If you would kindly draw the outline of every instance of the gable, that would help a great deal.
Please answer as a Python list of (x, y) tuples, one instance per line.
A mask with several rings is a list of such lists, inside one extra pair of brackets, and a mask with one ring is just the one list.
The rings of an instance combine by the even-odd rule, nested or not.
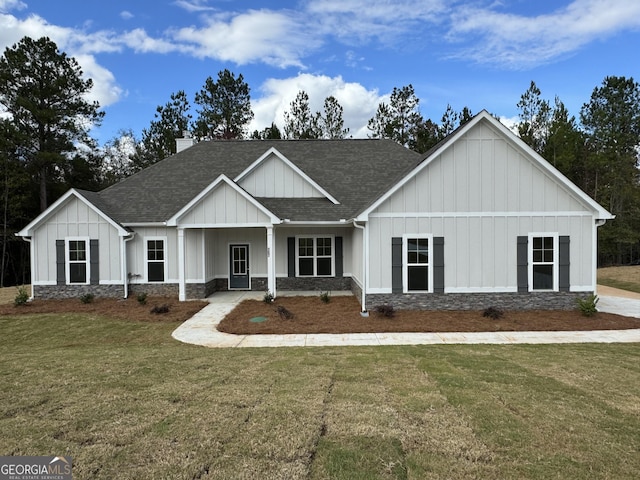
[(476, 120), (435, 151), (417, 168), (377, 202), (361, 215), (382, 215), (394, 213), (457, 214), (527, 214), (561, 212), (583, 215), (596, 215), (600, 218), (612, 218), (610, 214), (585, 194), (496, 120), (486, 114), (479, 114)]
[[(129, 233), (76, 190), (72, 189), (68, 191), (22, 230), (16, 235), (26, 237), (32, 236), (34, 232), (44, 226), (52, 226), (60, 231), (75, 232), (94, 231), (99, 228), (103, 230), (113, 228), (116, 235), (127, 237)], [(66, 235), (80, 235), (86, 233), (69, 233)]]
[(169, 221), (167, 225), (187, 226), (191, 227), (232, 226), (257, 226), (270, 225), (274, 223), (280, 223), (278, 219), (248, 194), (224, 176), (221, 176)]
[(327, 198), (335, 204), (339, 203), (318, 184), (277, 150), (272, 147), (234, 180), (245, 190), (253, 196), (259, 198)]

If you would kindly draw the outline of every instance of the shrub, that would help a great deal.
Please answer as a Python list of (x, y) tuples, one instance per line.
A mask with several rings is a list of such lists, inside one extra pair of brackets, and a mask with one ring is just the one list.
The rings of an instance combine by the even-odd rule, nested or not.
[(29, 299), (29, 294), (26, 288), (24, 287), (18, 287), (17, 289), (17, 293), (14, 299), (14, 305), (17, 306), (22, 306), (26, 305)]
[(502, 318), (504, 314), (503, 311), (500, 310), (494, 307), (490, 307), (485, 309), (483, 313), (483, 317), (491, 318), (492, 319), (496, 320)]
[(279, 305), (276, 310), (279, 315), (281, 319), (286, 319), (288, 320), (293, 318), (294, 314), (284, 307), (285, 306)]
[(329, 292), (321, 292), (320, 294), (320, 298), (323, 303), (328, 303), (331, 301), (330, 294)]
[(80, 301), (84, 304), (89, 304), (93, 302), (95, 297), (94, 296), (94, 295), (90, 293), (87, 293), (80, 296)]
[(142, 292), (144, 293), (139, 293), (137, 296), (137, 300), (140, 305), (146, 305), (147, 301), (147, 293)]
[(170, 308), (171, 307), (167, 304), (163, 304), (158, 306), (159, 305), (154, 306), (150, 311), (150, 313), (159, 314), (165, 314), (169, 312)]
[(392, 305), (384, 304), (385, 305), (380, 305), (375, 308), (376, 313), (384, 316), (389, 318), (394, 317), (395, 313), (394, 307)]
[(589, 317), (593, 316), (598, 312), (597, 308), (597, 304), (599, 300), (596, 294), (592, 294), (587, 297), (581, 299), (577, 299), (577, 305), (583, 316)]
[(269, 304), (273, 303), (274, 299), (274, 298), (273, 294), (269, 291), (266, 291), (263, 297), (263, 302), (267, 304)]

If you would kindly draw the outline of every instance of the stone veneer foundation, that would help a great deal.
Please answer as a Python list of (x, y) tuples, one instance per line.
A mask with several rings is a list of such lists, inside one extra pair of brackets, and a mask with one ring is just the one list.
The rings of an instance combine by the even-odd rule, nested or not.
[(442, 310), (481, 310), (491, 307), (507, 310), (571, 310), (575, 308), (577, 299), (584, 298), (594, 292), (529, 292), (525, 293), (458, 293), (444, 294), (440, 293), (420, 294), (367, 294), (366, 299), (367, 309), (372, 309), (379, 305), (388, 304), (397, 309)]

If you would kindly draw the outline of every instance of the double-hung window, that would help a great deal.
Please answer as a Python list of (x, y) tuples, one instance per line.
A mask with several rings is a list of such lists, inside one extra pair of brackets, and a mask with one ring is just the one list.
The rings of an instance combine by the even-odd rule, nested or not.
[(414, 236), (408, 235), (404, 237), (403, 259), (404, 271), (404, 283), (406, 292), (432, 292), (432, 287), (431, 249), (432, 237), (429, 235)]
[(554, 234), (532, 234), (529, 239), (530, 251), (530, 273), (530, 284), (533, 290), (557, 290), (558, 278), (558, 236)]
[(297, 260), (296, 264), (297, 270), (297, 276), (302, 276), (329, 277), (334, 276), (335, 253), (333, 236), (302, 236), (296, 238), (297, 245), (296, 250)]
[(147, 282), (165, 282), (165, 239), (147, 239), (146, 244), (147, 272)]
[(89, 283), (89, 243), (88, 239), (67, 239), (66, 243), (67, 245), (66, 251), (67, 261), (67, 282), (70, 284), (85, 284)]

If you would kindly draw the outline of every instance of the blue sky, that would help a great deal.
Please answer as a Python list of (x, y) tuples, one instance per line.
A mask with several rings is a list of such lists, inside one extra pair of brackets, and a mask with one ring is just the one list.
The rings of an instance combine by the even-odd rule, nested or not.
[(0, 47), (3, 51), (26, 35), (36, 38), (46, 35), (79, 61), (86, 75), (95, 80), (91, 98), (99, 101), (106, 113), (103, 124), (91, 133), (102, 143), (115, 137), (120, 129), (132, 129), (138, 136), (153, 118), (157, 106), (167, 103), (172, 92), (184, 89), (191, 102), (207, 78), (226, 68), (237, 74), (243, 74), (250, 87), (255, 118), (249, 130), (262, 129), (274, 121), (281, 126), (284, 112), (300, 89), (309, 92), (312, 109), (320, 110), (325, 97), (334, 95), (344, 108), (345, 125), (354, 137), (367, 137), (366, 121), (374, 115), (378, 102), (387, 100), (392, 88), (413, 84), (423, 117), (439, 121), (448, 103), (457, 111), (467, 106), (475, 113), (484, 108), (508, 121), (517, 118), (516, 104), (533, 79), (550, 102), (557, 95), (575, 116), (607, 74), (640, 79), (640, 0), (283, 0), (258, 2), (235, 0), (0, 0)]

